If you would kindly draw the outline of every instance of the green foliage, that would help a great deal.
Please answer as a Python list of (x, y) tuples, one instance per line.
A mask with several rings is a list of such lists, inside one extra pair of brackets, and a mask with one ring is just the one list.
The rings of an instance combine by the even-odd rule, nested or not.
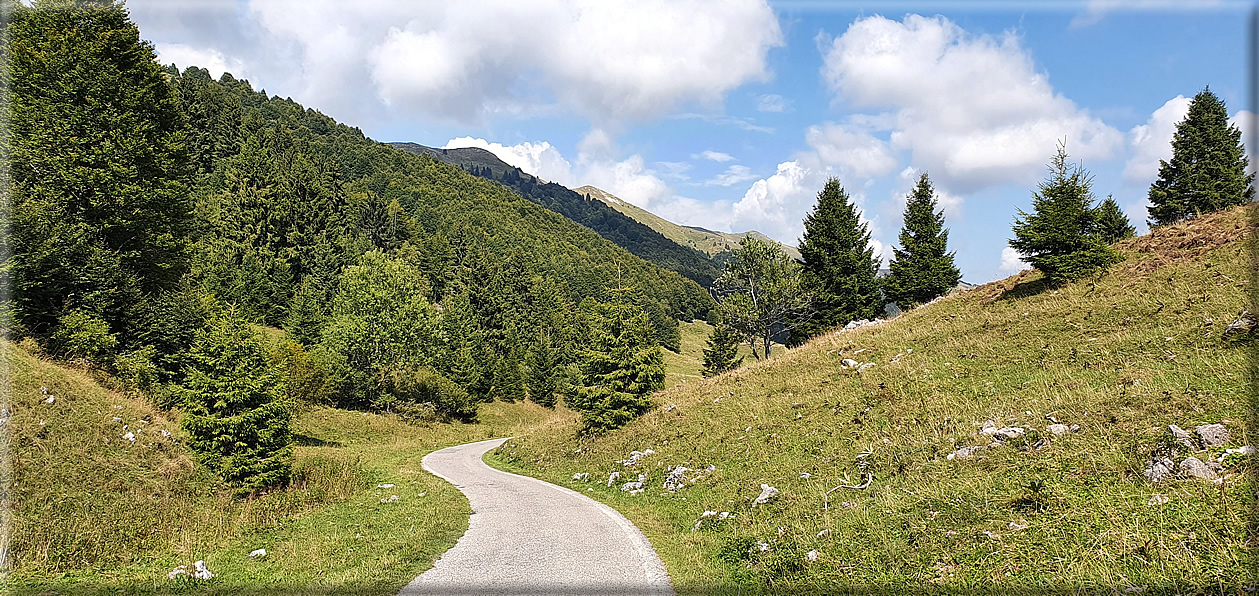
[(116, 335), (110, 332), (108, 324), (103, 320), (87, 312), (76, 310), (61, 317), (55, 329), (49, 338), (49, 348), (56, 355), (69, 359), (82, 359), (101, 365), (109, 363), (119, 343)]
[(793, 340), (799, 342), (806, 338), (858, 319), (873, 319), (882, 309), (883, 303), (877, 274), (879, 261), (874, 257), (867, 224), (860, 221), (856, 208), (836, 178), (830, 178), (818, 196), (814, 209), (804, 220), (805, 231), (799, 248), (803, 266), (803, 286), (812, 294), (816, 312), (815, 316), (793, 334)]
[(1077, 279), (1119, 261), (1121, 257), (1096, 233), (1091, 186), (1092, 177), (1079, 166), (1069, 166), (1065, 149), (1060, 146), (1050, 165), (1050, 176), (1033, 195), (1033, 213), (1029, 214), (1019, 210), (1013, 228), (1015, 238), (1009, 241), (1009, 245), (1020, 253), (1023, 259), (1042, 272), (1052, 285)]
[(1247, 173), (1248, 159), (1241, 141), (1241, 130), (1229, 124), (1227, 110), (1223, 102), (1206, 87), (1194, 97), (1185, 118), (1178, 123), (1172, 141), (1172, 156), (1170, 161), (1160, 160), (1159, 178), (1150, 186), (1148, 199), (1151, 205), (1148, 209), (1151, 226), (1172, 223), (1207, 213), (1250, 202), (1254, 199), (1253, 173)]
[(403, 419), (418, 421), (435, 420), (447, 422), (453, 419), (465, 422), (474, 422), (477, 416), (477, 405), (463, 388), (428, 367), (420, 367), (413, 370), (398, 369), (387, 371), (384, 376), (386, 392), (397, 400), (393, 407)]
[(1113, 198), (1109, 194), (1107, 198), (1094, 210), (1095, 232), (1104, 243), (1111, 244), (1127, 238), (1135, 237), (1136, 233), (1134, 228)]
[(804, 287), (801, 266), (787, 256), (780, 245), (769, 243), (748, 235), (740, 241), (739, 249), (734, 250), (723, 274), (714, 284), (714, 292), (720, 297), (718, 326), (726, 326), (738, 333), (748, 343), (757, 359), (769, 357), (773, 340), (806, 323), (812, 314), (811, 295)]
[(737, 334), (724, 325), (716, 325), (707, 341), (707, 347), (703, 350), (704, 360), (702, 373), (704, 377), (711, 377), (736, 368), (742, 363), (743, 357), (737, 355), (739, 340)]
[(302, 344), (287, 339), (280, 342), (271, 354), (272, 364), (279, 372), (287, 393), (287, 402), (295, 412), (304, 411), (314, 407), (332, 405), (332, 386), (327, 364), (321, 360), (320, 355), (307, 352)]
[(893, 249), (894, 257), (889, 263), (890, 273), (883, 282), (886, 301), (897, 304), (903, 311), (952, 291), (962, 277), (954, 262), (954, 253), (947, 252), (948, 230), (944, 228), (944, 212), (935, 212), (937, 205), (934, 190), (925, 172), (909, 196), (903, 218), (904, 223), (899, 235), (899, 247)]
[(328, 316), (326, 308), (326, 303), (325, 293), (317, 287), (317, 281), (312, 277), (308, 277), (298, 287), (284, 322), (284, 329), (287, 335), (295, 341), (305, 345), (313, 345), (318, 343), (322, 327), (326, 323)]
[(187, 267), (186, 240), (190, 217), (188, 181), (190, 163), (184, 145), (187, 123), (163, 71), (155, 64), (153, 47), (142, 40), (122, 5), (109, 2), (40, 1), (33, 7), (14, 5), (8, 25), (7, 72), (9, 118), (6, 145), (12, 176), (12, 274), (15, 315), (28, 333), (47, 338), (63, 316), (79, 310), (107, 323), (123, 347), (139, 347), (135, 338), (144, 297), (173, 286)]
[(558, 352), (544, 331), (538, 341), (530, 346), (526, 359), (527, 373), (528, 399), (547, 408), (553, 408), (556, 404), (556, 394), (560, 389), (561, 371), (559, 370), (560, 360)]
[(200, 463), (219, 475), (227, 484), (244, 491), (283, 485), (289, 481), (292, 453), (289, 424), (290, 411), (285, 405), (285, 389), (280, 372), (272, 365), (262, 337), (235, 313), (222, 313), (209, 321), (205, 329), (201, 331), (188, 354), (189, 365), (182, 391), (185, 416), (182, 425), (188, 436), (187, 443)]
[(620, 427), (648, 411), (651, 406), (650, 395), (664, 386), (665, 368), (660, 347), (653, 342), (649, 319), (641, 309), (622, 301), (604, 303), (586, 298), (580, 307), (588, 328), (585, 348), (581, 350), (581, 385), (567, 401), (569, 408), (581, 412), (583, 424), (587, 431), (601, 432)]
[(397, 370), (412, 370), (430, 363), (436, 356), (437, 322), (435, 312), (427, 301), (429, 287), (419, 272), (406, 263), (374, 251), (364, 254), (357, 265), (347, 267), (341, 278), (340, 288), (333, 302), (331, 318), (322, 335), (321, 348), (331, 355), (336, 401), (343, 407), (360, 407), (387, 403), (398, 396), (388, 395), (382, 381), (385, 373)]

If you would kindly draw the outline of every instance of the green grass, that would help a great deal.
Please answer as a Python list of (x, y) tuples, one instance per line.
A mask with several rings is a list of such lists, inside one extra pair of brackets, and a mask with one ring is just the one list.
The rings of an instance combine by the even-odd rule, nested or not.
[[(666, 369), (666, 378), (665, 387), (669, 388), (699, 381), (703, 379), (702, 375), (704, 358), (703, 350), (707, 347), (707, 341), (711, 334), (713, 327), (704, 321), (698, 319), (691, 322), (679, 322), (679, 328), (681, 339), (679, 352), (675, 353), (668, 350), (663, 350)], [(741, 343), (738, 354), (744, 358), (744, 365), (754, 361), (750, 347)], [(771, 353), (771, 358), (777, 358), (788, 349), (780, 344), (774, 344)]]
[[(1168, 227), (1116, 246), (1127, 258), (1104, 274), (1056, 289), (1044, 288), (1038, 273), (1028, 272), (943, 299), (885, 324), (821, 337), (767, 362), (755, 362), (717, 378), (680, 383), (656, 396), (657, 403), (677, 406), (653, 411), (621, 430), (591, 439), (578, 436), (575, 426), (556, 425), (515, 439), (488, 457), (494, 464), (578, 489), (624, 512), (652, 540), (680, 593), (988, 592), (993, 593), (1120, 592), (1129, 587), (1148, 588), (1145, 593), (1234, 593), (1255, 582), (1253, 459), (1233, 464), (1223, 485), (1180, 478), (1152, 485), (1141, 473), (1168, 425), (1224, 424), (1232, 433), (1231, 447), (1255, 443), (1253, 394), (1247, 380), (1254, 346), (1223, 343), (1220, 333), (1246, 306), (1252, 271), (1246, 211), (1239, 209)], [(1037, 429), (1036, 436), (963, 459), (946, 459), (957, 447), (990, 443), (978, 430), (988, 420)], [(648, 476), (649, 491), (634, 497), (603, 484), (631, 450), (656, 451), (636, 467)], [(674, 493), (661, 489), (668, 465), (717, 468)], [(736, 517), (691, 531), (704, 510), (731, 511)], [(1046, 432), (1046, 414), (1082, 429), (1056, 438)], [(782, 492), (766, 505), (752, 506), (763, 482)], [(844, 357), (878, 364), (862, 373), (839, 366)], [(859, 484), (867, 472), (874, 478), (864, 491), (835, 487)], [(570, 480), (575, 472), (590, 472), (590, 484)], [(1168, 503), (1149, 504), (1160, 493)], [(1220, 448), (1197, 457), (1220, 456)]]
[[(12, 460), (12, 527), (9, 536), (9, 570), (2, 583), (5, 593), (143, 593), (392, 594), (434, 562), (466, 530), (469, 511), (466, 499), (452, 486), (421, 470), (421, 457), (437, 447), (520, 433), (533, 426), (570, 418), (572, 413), (548, 411), (533, 404), (483, 404), (480, 425), (408, 425), (392, 417), (322, 408), (307, 411), (295, 419), (296, 451), (295, 479), (290, 489), (239, 500), (191, 463), (181, 442), (177, 416), (151, 407), (142, 400), (102, 388), (89, 374), (45, 361), (8, 342), (2, 344), (10, 375), (8, 435)], [(218, 577), (208, 581), (167, 580), (169, 570), (202, 559)], [(124, 425), (140, 434), (134, 445), (122, 437)], [(266, 548), (266, 558), (249, 560), (249, 551)], [(42, 385), (56, 398), (53, 404), (43, 403)], [(396, 494), (397, 502), (381, 503)]]

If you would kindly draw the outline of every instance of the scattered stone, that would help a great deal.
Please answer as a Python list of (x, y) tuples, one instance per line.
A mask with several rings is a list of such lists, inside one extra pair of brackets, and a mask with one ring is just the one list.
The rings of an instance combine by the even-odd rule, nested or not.
[(800, 474), (799, 478), (802, 479), (808, 479), (811, 477), (811, 473), (805, 472)]
[(1122, 591), (1126, 594), (1134, 594), (1141, 593), (1145, 592), (1148, 588), (1148, 586), (1129, 586)]
[(47, 399), (43, 400), (44, 403), (49, 404), (54, 404), (55, 402), (55, 397), (50, 395)]
[(1179, 464), (1178, 468), (1181, 474), (1206, 480), (1215, 480), (1216, 474), (1203, 462), (1195, 457), (1188, 457)]
[(846, 509), (851, 508), (856, 506), (857, 502), (845, 501), (840, 504), (842, 508)]
[(255, 558), (264, 557), (268, 554), (265, 548), (261, 548), (250, 552), (248, 556), (250, 558)]
[(215, 576), (207, 567), (203, 560), (194, 561), (194, 572), (192, 576), (197, 579), (207, 580), (211, 579)]
[(1079, 432), (1081, 428), (1079, 424), (1071, 424), (1069, 428), (1069, 429), (1071, 433), (1075, 433)]
[(868, 362), (863, 364), (862, 364), (857, 368), (857, 372), (860, 373), (872, 367), (876, 366), (876, 363), (872, 362)]
[(1045, 429), (1054, 435), (1062, 435), (1071, 432), (1069, 427), (1066, 425), (1058, 423), (1054, 424), (1050, 424)]
[(993, 420), (990, 419), (983, 423), (982, 427), (980, 431), (981, 434), (990, 436), (994, 434), (998, 431), (998, 428)]
[(172, 436), (170, 432), (164, 429), (161, 429), (160, 432), (164, 438), (169, 438)]
[(1151, 482), (1157, 483), (1162, 481), (1162, 479), (1172, 474), (1174, 465), (1171, 459), (1166, 457), (1158, 457), (1150, 461), (1143, 473), (1144, 476)]
[(755, 547), (761, 552), (768, 552), (770, 549), (770, 545), (762, 540), (758, 540), (755, 544)]
[(1000, 541), (1000, 535), (994, 532), (988, 530), (984, 530), (983, 534), (993, 540)]
[(1243, 310), (1235, 321), (1226, 326), (1222, 336), (1225, 338), (1231, 338), (1234, 336), (1251, 333), (1259, 322), (1248, 310)]
[(946, 460), (963, 459), (970, 457), (976, 453), (987, 448), (986, 446), (968, 446), (960, 448), (946, 456)]
[(121, 437), (129, 441), (133, 444), (136, 442), (136, 438), (134, 432), (127, 432)]
[(815, 549), (807, 552), (805, 556), (808, 561), (817, 561), (819, 557), (818, 551)]
[(618, 471), (613, 471), (610, 475), (607, 481), (606, 486), (610, 488), (621, 476), (621, 473)]
[(850, 368), (859, 366), (859, 363), (855, 360), (847, 358), (841, 360), (841, 367), (847, 369), (845, 368)]
[(178, 577), (183, 576), (187, 574), (186, 566), (180, 565), (175, 568), (167, 574), (168, 579), (173, 581)]
[(1223, 456), (1234, 455), (1240, 455), (1244, 456), (1253, 455), (1256, 451), (1255, 447), (1248, 445), (1242, 447), (1227, 449), (1224, 452)]
[(621, 462), (624, 466), (628, 467), (636, 465), (640, 461), (647, 456), (656, 453), (651, 449), (647, 449), (641, 452), (636, 450), (631, 452), (629, 458)]
[(48, 390), (46, 386), (41, 386), (40, 390), (43, 395), (48, 395)]
[(676, 404), (671, 404), (667, 406), (666, 406), (663, 411), (665, 412), (669, 412), (673, 410), (677, 407)]
[(683, 487), (685, 479), (684, 474), (691, 470), (683, 466), (679, 465), (672, 468), (669, 472), (663, 484), (663, 489), (673, 492)]
[(1201, 440), (1201, 444), (1205, 448), (1219, 447), (1225, 445), (1229, 440), (1230, 436), (1228, 431), (1222, 424), (1197, 425), (1195, 432)]
[(1017, 427), (1005, 427), (992, 434), (994, 438), (1000, 441), (1006, 441), (1023, 436), (1026, 432), (1023, 428)]
[(1152, 506), (1157, 506), (1166, 504), (1169, 500), (1167, 496), (1161, 493), (1153, 495), (1147, 502), (1147, 505)]
[(1173, 424), (1168, 426), (1168, 430), (1174, 440), (1189, 449), (1196, 450), (1196, 446), (1192, 437), (1188, 432)]
[(589, 479), (589, 472), (582, 472), (580, 473), (575, 473), (572, 477), (573, 480), (587, 482)]
[(634, 481), (623, 483), (620, 490), (624, 492), (642, 491), (644, 488), (644, 482), (646, 478), (646, 474), (640, 474), (637, 481)]
[(823, 529), (817, 533), (817, 537), (823, 537), (829, 534), (831, 530), (827, 529)]
[(774, 498), (779, 495), (779, 490), (766, 484), (761, 484), (761, 494), (753, 501), (753, 506), (767, 503)]
[(112, 418), (112, 422), (115, 423), (120, 423), (122, 422), (122, 418), (120, 417), (116, 417), (116, 416)]
[(1012, 531), (1020, 531), (1028, 528), (1030, 526), (1027, 524), (1019, 523), (1012, 520), (1008, 525), (1008, 529)]
[(395, 485), (391, 483), (387, 484), (379, 484), (378, 483), (377, 488), (387, 489), (396, 487), (395, 486)]

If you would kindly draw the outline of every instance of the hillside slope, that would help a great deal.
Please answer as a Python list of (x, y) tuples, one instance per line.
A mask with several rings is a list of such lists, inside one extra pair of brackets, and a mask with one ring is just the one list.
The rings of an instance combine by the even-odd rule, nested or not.
[(581, 195), (556, 183), (543, 181), (503, 162), (487, 150), (477, 148), (437, 149), (413, 143), (389, 143), (395, 148), (418, 155), (427, 155), (445, 163), (457, 166), (478, 176), (501, 183), (530, 201), (557, 213), (590, 229), (633, 254), (667, 269), (674, 271), (707, 288), (720, 273), (718, 267), (703, 253), (671, 241), (655, 230), (599, 202), (586, 201)]
[[(1253, 459), (1224, 451), (1256, 442), (1247, 378), (1254, 344), (1224, 341), (1221, 334), (1245, 306), (1253, 273), (1246, 243), (1247, 211), (1237, 209), (1154, 230), (1154, 234), (1116, 244), (1127, 259), (1104, 274), (1059, 288), (1045, 288), (1034, 270), (950, 296), (879, 325), (822, 336), (771, 361), (754, 363), (713, 379), (689, 382), (655, 395), (661, 407), (620, 430), (592, 438), (577, 437), (573, 428), (558, 428), (509, 441), (495, 454), (500, 465), (574, 487), (616, 507), (643, 529), (662, 556), (680, 593), (712, 592), (923, 591), (1030, 593), (1091, 591), (1234, 592), (1254, 583)], [(1205, 462), (1220, 462), (1220, 483), (1170, 475), (1155, 484), (1144, 476), (1153, 455), (1174, 452), (1175, 462), (1193, 455)], [(1221, 447), (1176, 449), (1167, 426), (1186, 428), (1219, 423), (1232, 435)], [(987, 421), (1027, 433), (1001, 442), (980, 431)], [(663, 487), (670, 467), (681, 465), (684, 487), (672, 493)], [(616, 488), (644, 474), (646, 492), (634, 495)], [(755, 504), (764, 484), (780, 492), (763, 504)], [(653, 452), (634, 465), (622, 463), (633, 450)], [(1050, 430), (1051, 419), (1079, 429), (1059, 435)], [(863, 371), (842, 365), (844, 358), (876, 364)], [(590, 483), (571, 480), (576, 472), (590, 472)], [(611, 471), (624, 477), (605, 486)], [(981, 446), (967, 457), (957, 449)]]
[[(572, 189), (577, 193), (589, 196), (602, 202), (658, 232), (667, 238), (681, 245), (695, 249), (711, 256), (730, 251), (737, 247), (744, 236), (751, 236), (769, 242), (778, 242), (755, 230), (741, 233), (718, 232), (697, 227), (679, 225), (625, 201), (597, 187), (587, 185)], [(796, 247), (780, 243), (789, 256), (799, 260), (800, 254)]]

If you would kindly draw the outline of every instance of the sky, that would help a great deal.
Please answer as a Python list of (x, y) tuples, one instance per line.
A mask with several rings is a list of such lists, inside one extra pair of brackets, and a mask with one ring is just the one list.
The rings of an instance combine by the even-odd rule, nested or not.
[(1141, 234), (1147, 230), (1147, 193), (1192, 97), (1207, 86), (1224, 101), (1250, 152), (1256, 124), (1250, 91), (1252, 3), (1224, 0), (1105, 0), (1041, 2), (961, 1), (932, 2), (635, 0), (630, 2), (563, 0), (430, 2), (421, 0), (128, 0), (127, 8), (163, 64), (206, 67), (216, 78), (225, 70), (272, 95), (290, 98), (384, 142), (404, 141), (439, 147), (482, 147), (533, 175), (568, 186), (593, 185), (680, 224), (737, 232), (754, 229), (794, 246), (826, 180), (834, 175), (859, 207), (885, 265), (901, 227), (906, 196), (924, 171), (933, 183), (964, 281), (978, 284), (1002, 278), (1026, 267), (1007, 243), (1018, 210), (1031, 211), (1032, 196), (1058, 146), (1093, 176), (1094, 197), (1113, 196)]

